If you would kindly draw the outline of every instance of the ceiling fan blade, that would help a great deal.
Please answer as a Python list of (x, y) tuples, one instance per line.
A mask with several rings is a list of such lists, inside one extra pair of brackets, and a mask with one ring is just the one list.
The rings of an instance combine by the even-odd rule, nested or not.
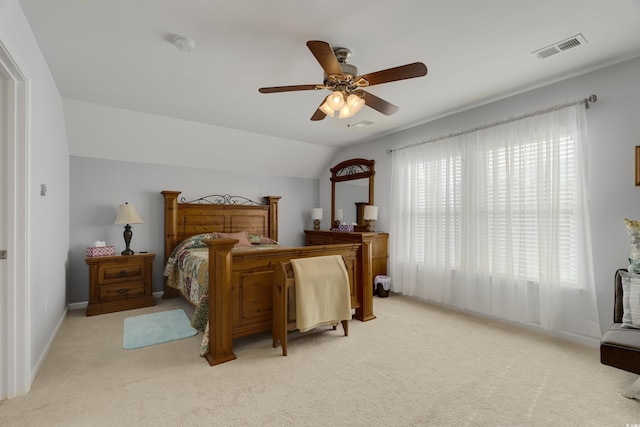
[(311, 118), (312, 121), (318, 121), (323, 120), (326, 116), (327, 115), (318, 108), (314, 113)]
[(399, 111), (399, 107), (396, 106), (368, 92), (364, 91), (358, 91), (356, 92), (361, 93), (366, 105), (386, 115), (391, 115)]
[(363, 75), (357, 78), (363, 77), (369, 82), (369, 86), (406, 79), (414, 78), (423, 76), (427, 74), (427, 67), (422, 62), (417, 62), (415, 63), (409, 64), (402, 66), (387, 69)]
[(259, 93), (274, 93), (281, 92), (296, 91), (313, 90), (317, 89), (317, 85), (313, 84), (309, 85), (299, 85), (283, 86), (269, 87), (259, 88)]
[(324, 104), (325, 100), (324, 98), (318, 108), (314, 113), (311, 118), (312, 121), (318, 121), (322, 120), (326, 117), (326, 113), (325, 113), (319, 108)]
[(341, 75), (343, 74), (342, 70), (330, 45), (323, 41), (308, 41), (307, 45), (310, 50), (322, 67), (326, 74), (336, 74)]

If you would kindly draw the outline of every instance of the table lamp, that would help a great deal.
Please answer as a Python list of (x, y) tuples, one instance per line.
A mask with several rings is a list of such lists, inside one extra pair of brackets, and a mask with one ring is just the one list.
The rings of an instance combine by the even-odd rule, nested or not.
[(364, 207), (363, 219), (367, 221), (367, 231), (371, 232), (375, 231), (375, 223), (377, 219), (378, 215), (378, 206), (368, 205)]
[(123, 235), (126, 246), (125, 250), (120, 253), (123, 255), (132, 255), (135, 253), (130, 248), (130, 244), (132, 233), (130, 224), (139, 224), (143, 222), (132, 204), (125, 203), (120, 205), (117, 218), (114, 225), (125, 225)]
[(343, 210), (341, 209), (337, 209), (335, 217), (335, 224), (334, 224), (336, 228), (342, 223), (343, 219)]
[(311, 216), (314, 221), (314, 230), (319, 230), (320, 228), (320, 221), (322, 218), (322, 208), (313, 208), (311, 214)]

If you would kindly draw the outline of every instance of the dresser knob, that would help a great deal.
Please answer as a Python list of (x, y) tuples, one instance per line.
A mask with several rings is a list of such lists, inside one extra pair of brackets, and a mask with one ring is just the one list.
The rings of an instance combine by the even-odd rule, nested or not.
[(125, 270), (121, 270), (119, 273), (120, 277), (124, 277), (126, 275), (126, 271)]
[(117, 291), (120, 294), (124, 294), (128, 292), (130, 290), (127, 288), (122, 288)]

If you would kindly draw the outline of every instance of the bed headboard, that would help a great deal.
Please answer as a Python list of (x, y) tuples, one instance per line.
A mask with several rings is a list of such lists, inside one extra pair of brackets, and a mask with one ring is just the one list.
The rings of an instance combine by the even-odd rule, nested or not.
[(162, 191), (165, 202), (165, 208), (164, 212), (165, 224), (164, 228), (165, 234), (164, 259), (165, 263), (173, 250), (181, 241), (190, 236), (203, 233), (218, 232), (230, 233), (245, 230), (266, 236), (274, 240), (278, 240), (278, 202), (281, 196), (270, 196), (264, 197), (264, 205), (241, 196), (221, 195), (211, 195), (188, 201), (182, 198), (178, 201), (179, 191)]

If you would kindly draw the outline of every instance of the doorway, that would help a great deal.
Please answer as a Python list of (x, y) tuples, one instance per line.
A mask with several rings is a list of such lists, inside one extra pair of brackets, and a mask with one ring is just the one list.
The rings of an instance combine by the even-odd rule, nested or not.
[(2, 42), (0, 40), (0, 252), (0, 259), (0, 275), (0, 325), (0, 400), (11, 398), (27, 393), (31, 387), (29, 310), (30, 304), (28, 298), (30, 286), (29, 267), (30, 260), (27, 243), (29, 236), (28, 209), (29, 191), (28, 184), (29, 168), (28, 155), (29, 151), (28, 124), (28, 85), (27, 80)]

